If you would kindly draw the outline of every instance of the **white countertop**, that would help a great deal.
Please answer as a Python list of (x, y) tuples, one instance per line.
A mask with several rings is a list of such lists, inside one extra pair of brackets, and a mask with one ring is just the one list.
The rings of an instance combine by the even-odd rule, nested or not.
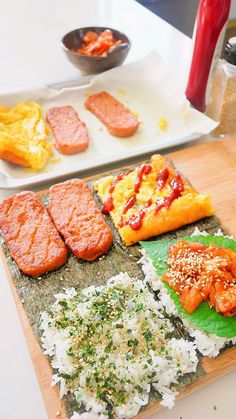
[[(68, 31), (82, 26), (97, 25), (113, 27), (125, 32), (131, 38), (132, 46), (127, 62), (133, 61), (145, 55), (152, 49), (156, 49), (173, 69), (177, 76), (179, 85), (185, 87), (191, 53), (191, 40), (184, 35), (132, 0), (50, 0), (46, 2), (38, 0), (9, 0), (1, 3), (0, 26), (0, 93), (45, 83), (67, 79), (76, 79), (80, 74), (65, 58), (59, 42), (62, 36)], [(1, 329), (0, 352), (0, 419), (44, 419), (48, 418), (43, 402), (35, 373), (24, 337), (4, 269), (0, 260), (0, 321)], [(178, 402), (172, 411), (163, 410), (154, 416), (158, 419), (235, 419), (234, 397), (235, 392), (236, 372), (233, 372), (209, 385), (205, 388)], [(0, 191), (0, 200), (14, 192)], [(216, 405), (217, 409), (212, 408)]]
[(1, 54), (0, 87), (1, 91), (11, 89), (21, 85), (33, 85), (51, 81), (63, 80), (78, 77), (79, 71), (70, 64), (65, 57), (60, 45), (60, 41), (64, 34), (71, 30), (81, 27), (91, 25), (110, 26), (125, 32), (131, 38), (132, 46), (126, 63), (142, 57), (153, 49), (157, 49), (168, 61), (173, 67), (173, 71), (180, 72), (180, 83), (184, 80), (183, 75), (186, 71), (186, 58), (189, 54), (190, 39), (134, 1), (124, 0), (51, 0), (45, 5), (39, 0), (9, 0), (1, 3), (0, 28), (0, 48)]

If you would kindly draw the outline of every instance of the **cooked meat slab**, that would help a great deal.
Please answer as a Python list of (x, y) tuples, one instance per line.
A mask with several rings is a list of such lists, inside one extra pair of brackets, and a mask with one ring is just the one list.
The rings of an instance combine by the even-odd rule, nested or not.
[(83, 151), (88, 147), (88, 134), (87, 129), (85, 123), (80, 120), (77, 113), (72, 106), (68, 105), (68, 106), (55, 107), (48, 110), (47, 115), (47, 120), (50, 126), (54, 136), (55, 140), (55, 144), (58, 151), (63, 154), (72, 154)]
[(49, 190), (49, 195), (50, 199), (49, 206), (49, 212), (59, 232), (64, 238), (67, 245), (77, 257), (88, 261), (92, 261), (107, 251), (112, 246), (112, 234), (99, 209), (88, 186), (84, 181), (78, 179), (74, 179), (52, 186)]
[(46, 209), (43, 205), (38, 196), (33, 192), (21, 192), (3, 201), (0, 205), (0, 225), (7, 245), (13, 258), (16, 262), (20, 270), (30, 276), (37, 277), (48, 271), (51, 271), (60, 267), (67, 261), (68, 253), (66, 247), (56, 229)]
[(90, 95), (85, 102), (86, 108), (92, 112), (104, 123), (111, 134), (118, 137), (128, 137), (133, 135), (136, 131), (138, 129), (139, 123), (135, 118), (132, 112), (128, 109), (121, 103), (112, 96), (106, 92), (101, 92), (96, 94)]

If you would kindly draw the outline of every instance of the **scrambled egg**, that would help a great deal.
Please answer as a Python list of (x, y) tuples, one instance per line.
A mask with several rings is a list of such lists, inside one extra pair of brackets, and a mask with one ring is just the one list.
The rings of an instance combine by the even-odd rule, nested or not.
[(160, 129), (163, 131), (167, 131), (168, 129), (168, 123), (166, 119), (164, 118), (162, 118), (160, 119), (158, 124)]
[[(124, 213), (123, 211), (126, 204), (134, 192), (138, 169), (135, 169), (125, 176), (117, 183), (111, 195), (114, 208), (110, 211), (110, 215), (124, 242), (127, 246), (139, 241), (173, 230), (182, 226), (193, 222), (206, 216), (212, 215), (214, 211), (211, 206), (209, 195), (202, 195), (197, 192), (186, 179), (182, 178), (184, 190), (180, 196), (172, 202), (168, 208), (163, 208), (155, 214), (155, 210), (158, 201), (160, 202), (171, 194), (170, 178), (171, 180), (178, 174), (162, 155), (154, 155), (151, 159), (152, 170), (148, 175), (144, 175), (139, 191), (136, 196), (136, 203)], [(94, 189), (98, 194), (103, 204), (105, 203), (110, 194), (109, 189), (111, 184), (114, 180), (116, 176), (107, 176), (96, 181), (93, 185)], [(139, 214), (150, 200), (150, 204), (146, 209), (140, 227), (136, 229), (132, 229), (129, 224), (120, 224), (121, 219), (126, 221), (135, 217), (139, 220)], [(169, 179), (160, 191), (157, 186), (157, 174), (166, 166), (169, 172)]]
[(126, 92), (124, 88), (120, 87), (121, 88), (117, 88), (117, 92), (121, 94), (126, 94)]
[(47, 162), (49, 157), (52, 145), (47, 143), (47, 132), (41, 109), (37, 103), (32, 102), (30, 103), (21, 103), (12, 108), (0, 105), (0, 158), (24, 167), (31, 168), (35, 170), (39, 170), (43, 168)]

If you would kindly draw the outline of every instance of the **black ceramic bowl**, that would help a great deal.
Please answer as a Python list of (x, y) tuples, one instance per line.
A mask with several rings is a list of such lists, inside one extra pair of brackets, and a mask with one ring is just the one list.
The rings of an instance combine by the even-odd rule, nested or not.
[[(126, 35), (121, 32), (117, 30), (105, 27), (98, 27), (87, 27), (74, 30), (68, 33), (62, 38), (61, 45), (69, 60), (74, 66), (80, 70), (85, 73), (98, 73), (120, 65), (121, 65), (127, 56), (131, 45), (130, 41)], [(76, 50), (82, 46), (82, 42), (83, 38), (87, 31), (93, 31), (99, 34), (106, 29), (110, 29), (113, 33), (114, 39), (122, 41), (120, 45), (116, 46), (106, 57), (98, 56), (87, 56), (83, 54), (77, 53)]]

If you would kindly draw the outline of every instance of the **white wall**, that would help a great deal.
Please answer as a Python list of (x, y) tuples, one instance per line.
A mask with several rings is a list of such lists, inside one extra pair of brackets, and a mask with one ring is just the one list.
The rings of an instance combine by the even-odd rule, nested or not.
[(231, 2), (231, 6), (230, 17), (231, 19), (236, 18), (236, 0), (232, 0)]

